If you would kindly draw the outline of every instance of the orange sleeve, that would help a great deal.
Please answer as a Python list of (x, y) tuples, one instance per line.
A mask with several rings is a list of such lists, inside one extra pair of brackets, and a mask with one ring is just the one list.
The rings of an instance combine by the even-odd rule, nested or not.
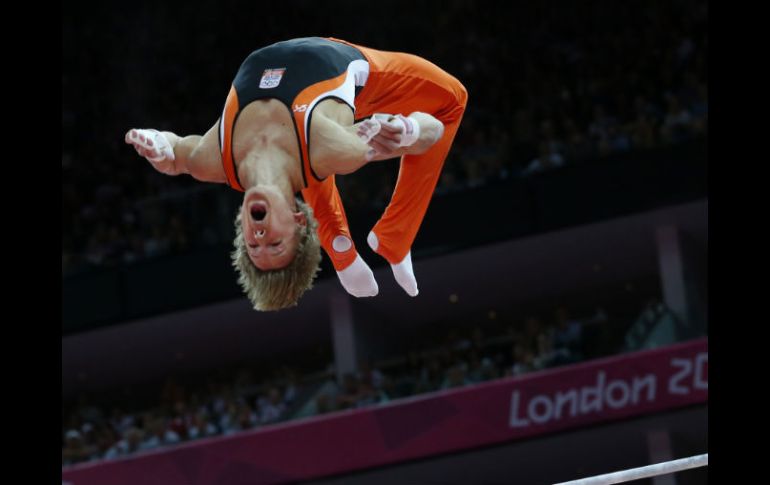
[[(336, 271), (341, 271), (349, 266), (355, 259), (357, 254), (350, 232), (343, 205), (337, 189), (334, 176), (327, 177), (323, 182), (314, 184), (302, 190), (302, 195), (305, 201), (312, 209), (318, 224), (317, 230), (321, 245), (331, 260)], [(337, 236), (346, 236), (350, 241), (350, 248), (341, 252), (335, 251), (332, 245), (333, 241)]]

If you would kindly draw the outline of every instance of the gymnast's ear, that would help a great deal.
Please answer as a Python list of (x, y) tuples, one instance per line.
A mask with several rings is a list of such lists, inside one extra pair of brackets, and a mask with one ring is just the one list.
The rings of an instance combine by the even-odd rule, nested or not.
[(297, 211), (299, 212), (294, 212), (293, 216), (296, 223), (301, 226), (306, 226), (307, 224), (307, 219), (305, 213), (301, 211)]

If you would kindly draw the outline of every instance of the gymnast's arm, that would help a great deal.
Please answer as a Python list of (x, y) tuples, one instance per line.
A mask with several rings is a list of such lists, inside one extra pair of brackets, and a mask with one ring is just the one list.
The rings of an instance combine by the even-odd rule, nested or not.
[(131, 129), (125, 136), (126, 143), (131, 144), (141, 156), (147, 158), (156, 170), (167, 175), (188, 174), (199, 181), (217, 183), (227, 183), (226, 177), (222, 165), (218, 142), (218, 121), (203, 136), (197, 135), (192, 135), (181, 137), (172, 132), (143, 129)]

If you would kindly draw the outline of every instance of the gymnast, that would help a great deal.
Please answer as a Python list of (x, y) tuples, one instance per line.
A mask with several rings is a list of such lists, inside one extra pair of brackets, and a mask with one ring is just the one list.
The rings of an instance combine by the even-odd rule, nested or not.
[(302, 294), (311, 287), (321, 261), (320, 246), (327, 253), (345, 290), (355, 297), (373, 297), (379, 290), (372, 271), (355, 249), (334, 177), (351, 173), (370, 162), (400, 157), (399, 176), (390, 202), (368, 235), (367, 244), (390, 264), (397, 283), (411, 296), (419, 294), (410, 251), (466, 108), (467, 91), (457, 79), (423, 58), (404, 53), (380, 51), (336, 39), (312, 37), (279, 42), (252, 52), (237, 71), (219, 119), (204, 135), (179, 136), (173, 132), (150, 129), (130, 129), (124, 139), (158, 171), (167, 175), (187, 174), (203, 182), (224, 183), (245, 194), (236, 217), (233, 262), (241, 286), (256, 310), (278, 310), (296, 305)]

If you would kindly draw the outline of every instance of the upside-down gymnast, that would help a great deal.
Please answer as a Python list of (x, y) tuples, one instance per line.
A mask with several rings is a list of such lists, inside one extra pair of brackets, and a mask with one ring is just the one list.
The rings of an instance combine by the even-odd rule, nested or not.
[(418, 293), (410, 251), (462, 118), (468, 95), (460, 81), (426, 60), (410, 54), (375, 50), (337, 39), (316, 37), (287, 40), (254, 51), (243, 62), (232, 84), (219, 120), (204, 134), (181, 137), (169, 131), (130, 129), (124, 139), (159, 172), (169, 175), (188, 174), (200, 181), (222, 183), (246, 193), (235, 220), (236, 234), (232, 256), (240, 284), (256, 310), (276, 310), (296, 305), (301, 295), (311, 286), (321, 260), (320, 247), (329, 255), (343, 288), (356, 297), (374, 296), (379, 292), (373, 273), (354, 247), (334, 176), (352, 173), (369, 162), (401, 157), (398, 179), (390, 203), (367, 237), (368, 245), (390, 263), (396, 281), (412, 297)]

